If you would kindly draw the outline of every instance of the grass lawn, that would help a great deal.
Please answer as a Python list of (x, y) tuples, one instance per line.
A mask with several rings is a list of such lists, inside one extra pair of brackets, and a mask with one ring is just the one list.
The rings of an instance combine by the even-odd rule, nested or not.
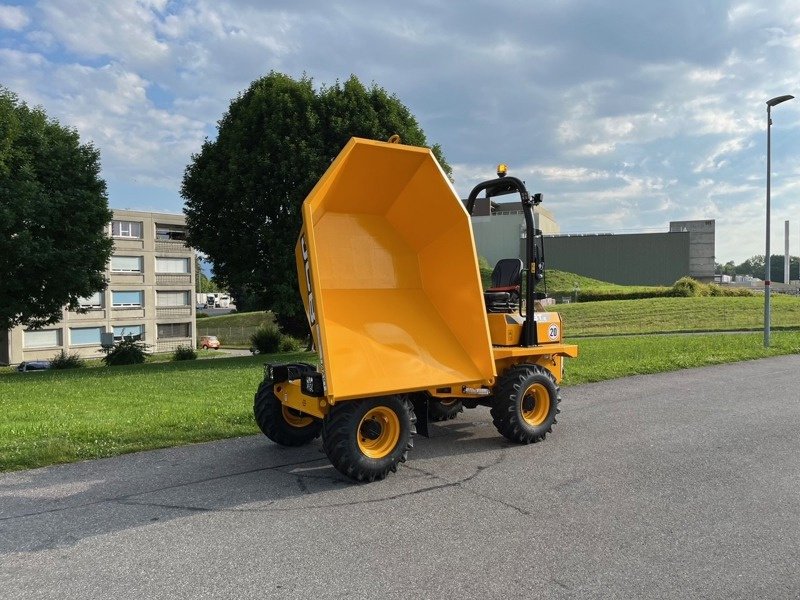
[[(259, 433), (252, 416), (253, 395), (262, 376), (264, 362), (315, 361), (316, 355), (309, 353), (290, 354), (96, 368), (21, 374), (6, 369), (0, 375), (0, 470), (22, 469), (64, 462), (110, 456), (134, 451)], [(690, 367), (800, 352), (800, 332), (775, 332), (771, 349), (764, 349), (762, 334), (707, 334), (692, 336), (662, 336), (579, 339), (580, 357), (568, 362), (565, 385), (604, 380), (633, 374), (652, 373)], [(568, 407), (569, 391), (563, 395)]]
[[(723, 331), (763, 330), (764, 297), (695, 297), (691, 298), (653, 298), (637, 300), (618, 300), (557, 305), (556, 309), (562, 317), (566, 334), (570, 336), (633, 334), (660, 332)], [(777, 329), (800, 329), (800, 298), (775, 294), (772, 298), (772, 328)]]
[[(258, 431), (252, 417), (252, 397), (262, 376), (263, 357), (251, 357), (145, 364), (141, 365), (23, 373), (6, 371), (0, 375), (0, 410), (4, 416), (0, 423), (0, 471), (120, 454), (133, 451), (252, 434)], [(306, 353), (271, 356), (272, 361), (308, 360)]]

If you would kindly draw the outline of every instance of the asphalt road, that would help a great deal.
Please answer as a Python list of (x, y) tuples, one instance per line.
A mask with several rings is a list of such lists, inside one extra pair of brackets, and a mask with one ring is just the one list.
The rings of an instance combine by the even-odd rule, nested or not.
[(800, 355), (627, 379), (565, 389), (560, 423), (544, 443), (524, 447), (510, 445), (496, 434), (486, 409), (471, 410), (448, 424), (435, 426), (431, 439), (419, 438), (408, 464), (384, 482), (354, 486), (330, 468), (317, 443), (301, 449), (279, 448), (261, 437), (244, 438), (0, 476), (0, 595), (5, 600), (21, 598), (477, 598), (799, 598), (800, 590)]

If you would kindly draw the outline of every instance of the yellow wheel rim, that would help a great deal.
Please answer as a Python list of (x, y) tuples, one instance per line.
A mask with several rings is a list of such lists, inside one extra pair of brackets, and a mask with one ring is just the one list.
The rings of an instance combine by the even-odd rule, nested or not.
[(521, 410), (523, 419), (528, 425), (536, 427), (541, 425), (545, 422), (550, 411), (551, 401), (547, 388), (540, 383), (536, 383), (527, 388), (522, 400)]
[(396, 413), (388, 407), (379, 406), (369, 410), (364, 416), (359, 424), (357, 433), (359, 450), (367, 457), (377, 459), (386, 457), (394, 450), (400, 437), (400, 422)]
[(282, 415), (285, 422), (292, 427), (301, 428), (308, 426), (313, 422), (313, 418), (302, 413), (294, 409), (288, 408), (285, 404), (282, 408)]

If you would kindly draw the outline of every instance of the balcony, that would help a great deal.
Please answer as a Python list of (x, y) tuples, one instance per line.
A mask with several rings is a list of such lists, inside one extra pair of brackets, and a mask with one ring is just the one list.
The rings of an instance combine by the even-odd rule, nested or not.
[(161, 307), (156, 307), (156, 317), (160, 319), (168, 317), (192, 317), (192, 306), (187, 306), (183, 307), (179, 306), (163, 306)]
[(84, 321), (105, 320), (106, 316), (106, 311), (101, 308), (93, 308), (84, 313), (80, 313), (68, 310), (66, 320), (71, 323), (78, 321)]
[(159, 286), (180, 286), (191, 287), (191, 273), (181, 274), (177, 273), (161, 274), (157, 273), (155, 277), (156, 279), (155, 283)]
[(155, 251), (163, 253), (177, 253), (186, 254), (191, 252), (191, 248), (186, 245), (185, 241), (181, 240), (177, 240), (155, 239)]

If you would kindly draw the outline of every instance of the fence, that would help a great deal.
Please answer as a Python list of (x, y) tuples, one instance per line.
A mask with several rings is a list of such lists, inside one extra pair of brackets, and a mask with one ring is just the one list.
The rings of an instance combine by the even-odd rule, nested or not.
[(254, 325), (248, 326), (214, 327), (202, 327), (198, 320), (197, 333), (199, 343), (201, 336), (210, 335), (216, 336), (219, 339), (222, 346), (231, 346), (235, 345), (246, 346), (250, 346), (250, 337), (259, 327)]

